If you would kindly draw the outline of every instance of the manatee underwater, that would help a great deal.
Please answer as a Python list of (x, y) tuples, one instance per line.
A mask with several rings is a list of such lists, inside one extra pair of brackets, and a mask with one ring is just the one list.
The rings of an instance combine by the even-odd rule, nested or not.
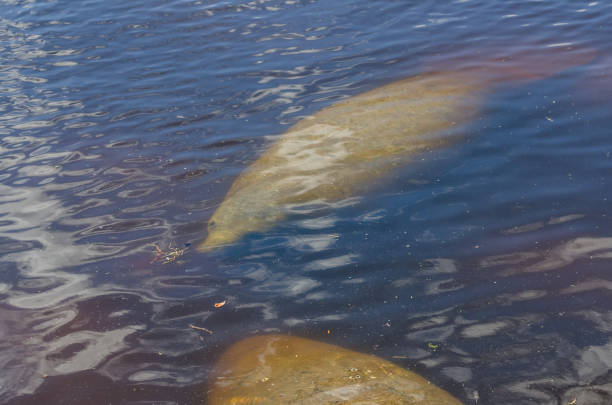
[(208, 222), (208, 237), (197, 247), (201, 252), (236, 242), (247, 233), (266, 231), (284, 219), (292, 209), (302, 204), (331, 203), (361, 194), (394, 169), (407, 165), (415, 154), (444, 146), (456, 141), (462, 130), (462, 126), (473, 120), (489, 93), (500, 83), (522, 82), (544, 78), (569, 68), (587, 63), (594, 57), (593, 50), (541, 47), (493, 57), (480, 56), (473, 59), (435, 64), (425, 73), (390, 83), (339, 102), (301, 120), (291, 127), (236, 179), (222, 202)]
[(329, 404), (396, 404), (419, 405), (461, 405), (460, 401), (420, 376), (378, 357), (303, 338), (281, 335), (259, 335), (242, 340), (228, 349), (214, 366), (207, 388), (208, 403), (212, 405), (231, 404), (275, 405), (282, 404), (324, 405)]

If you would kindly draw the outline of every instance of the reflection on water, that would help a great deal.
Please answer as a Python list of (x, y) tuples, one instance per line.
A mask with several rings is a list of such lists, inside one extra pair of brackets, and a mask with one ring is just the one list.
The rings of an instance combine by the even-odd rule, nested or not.
[(612, 258), (612, 238), (607, 237), (599, 238), (580, 237), (564, 243), (560, 246), (552, 248), (547, 251), (534, 253), (524, 252), (519, 252), (504, 256), (487, 258), (484, 264), (491, 262), (498, 265), (510, 265), (513, 269), (509, 272), (538, 272), (562, 269), (582, 258), (597, 259)]
[[(10, 404), (206, 403), (206, 383), (222, 352), (247, 336), (271, 333), (299, 336), (376, 356), (415, 371), (468, 404), (608, 404), (612, 402), (612, 341), (609, 267), (612, 249), (608, 208), (612, 144), (609, 135), (610, 4), (513, 1), (502, 4), (475, 1), (411, 4), (378, 1), (326, 2), (311, 1), (201, 2), (177, 1), (83, 3), (80, 7), (65, 1), (0, 1), (0, 369), (0, 402)], [(534, 72), (539, 80), (492, 88), (471, 120), (461, 116), (463, 138), (451, 147), (422, 151), (413, 161), (362, 191), (333, 200), (317, 199), (285, 203), (284, 218), (265, 230), (253, 231), (233, 245), (211, 253), (198, 253), (194, 247), (206, 236), (205, 226), (238, 176), (293, 125), (330, 106), (401, 79), (428, 72), (469, 69), (501, 55), (530, 55), (530, 44), (546, 50), (595, 50), (594, 60), (561, 72), (554, 59)], [(330, 179), (321, 170), (345, 158), (351, 133), (323, 122), (317, 133), (326, 146), (319, 154), (298, 136), (283, 144), (284, 170), (299, 171), (301, 189), (311, 189)], [(165, 250), (189, 248), (172, 262), (155, 261), (156, 245)]]
[[(96, 300), (107, 288), (93, 285), (92, 275), (66, 271), (79, 266), (85, 266), (113, 257), (118, 257), (125, 248), (117, 244), (77, 243), (75, 233), (52, 229), (59, 224), (68, 225), (64, 220), (70, 218), (71, 209), (64, 206), (60, 200), (51, 197), (44, 189), (54, 190), (63, 188), (51, 185), (36, 188), (0, 186), (0, 201), (5, 219), (0, 226), (0, 239), (2, 243), (5, 277), (11, 277), (12, 285), (3, 292), (2, 330), (3, 336), (2, 364), (5, 371), (2, 377), (4, 387), (14, 387), (17, 393), (32, 393), (46, 376), (58, 375), (91, 369), (97, 367), (114, 353), (121, 352), (128, 347), (124, 338), (145, 327), (141, 324), (121, 325), (120, 321), (102, 328), (96, 327), (92, 330), (83, 322), (79, 300)], [(92, 226), (89, 220), (79, 219), (70, 224), (79, 227)]]
[(67, 267), (76, 266), (116, 252), (119, 248), (87, 245), (76, 245), (73, 236), (67, 232), (52, 232), (48, 230), (51, 224), (67, 216), (67, 209), (62, 206), (60, 201), (50, 198), (38, 188), (0, 186), (2, 197), (0, 201), (9, 219), (2, 224), (0, 236), (5, 240), (11, 252), (4, 256), (5, 260), (14, 263), (19, 274), (26, 279), (19, 282), (24, 292), (12, 291), (6, 301), (15, 307), (27, 309), (44, 308), (49, 305), (53, 306), (75, 295), (86, 295), (89, 284), (85, 275), (73, 274), (61, 270)]

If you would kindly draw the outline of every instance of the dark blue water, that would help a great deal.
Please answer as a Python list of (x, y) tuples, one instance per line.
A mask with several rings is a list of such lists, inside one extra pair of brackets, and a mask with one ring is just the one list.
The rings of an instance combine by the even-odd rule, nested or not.
[[(612, 169), (612, 25), (612, 2), (470, 1), (445, 2), (260, 0), (256, 1), (70, 1), (1, 0), (0, 7), (0, 402), (10, 404), (205, 404), (205, 381), (214, 361), (229, 345), (244, 337), (263, 332), (290, 333), (381, 356), (416, 371), (470, 404), (612, 404), (612, 218), (610, 212)], [(499, 88), (488, 95), (478, 117), (463, 127), (464, 138), (450, 147), (423, 153), (411, 164), (347, 203), (305, 215), (294, 215), (269, 231), (250, 234), (231, 247), (201, 254), (192, 248), (206, 237), (206, 223), (236, 177), (289, 125), (341, 99), (423, 71), (429, 57), (452, 69), (474, 57), (511, 48), (592, 49), (595, 59), (537, 81)], [(188, 247), (175, 261), (155, 260), (155, 244), (163, 250)]]

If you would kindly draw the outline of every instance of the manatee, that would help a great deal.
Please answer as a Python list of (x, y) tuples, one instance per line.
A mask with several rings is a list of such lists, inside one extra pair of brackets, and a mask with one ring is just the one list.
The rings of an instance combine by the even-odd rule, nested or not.
[(378, 357), (303, 338), (281, 335), (259, 335), (242, 340), (228, 349), (214, 366), (208, 385), (208, 403), (212, 405), (249, 404), (258, 405), (299, 404), (303, 405), (352, 404), (461, 405), (460, 401), (420, 376)]
[(487, 93), (499, 83), (539, 79), (573, 66), (584, 64), (593, 58), (593, 52), (589, 50), (570, 50), (555, 48), (544, 48), (531, 51), (517, 52), (510, 57), (476, 58), (472, 61), (453, 61), (457, 69), (440, 69), (434, 61), (428, 72), (394, 82), (341, 101), (297, 122), (235, 180), (225, 198), (208, 222), (208, 237), (197, 247), (201, 252), (236, 242), (247, 233), (266, 231), (284, 219), (296, 206), (312, 204), (328, 204), (359, 195), (396, 168), (407, 165), (417, 153), (441, 147), (455, 141), (461, 133), (463, 125), (470, 122), (477, 114)]

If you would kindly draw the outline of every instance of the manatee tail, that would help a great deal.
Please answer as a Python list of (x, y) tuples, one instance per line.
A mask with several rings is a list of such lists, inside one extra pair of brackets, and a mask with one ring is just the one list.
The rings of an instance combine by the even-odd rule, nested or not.
[(427, 57), (423, 67), (428, 71), (451, 71), (460, 73), (486, 87), (499, 83), (512, 82), (522, 82), (543, 79), (574, 67), (585, 65), (592, 61), (597, 55), (593, 49), (576, 47), (569, 44), (537, 45), (501, 47), (494, 49), (481, 50), (475, 55), (467, 50), (456, 52), (448, 56), (438, 55)]

